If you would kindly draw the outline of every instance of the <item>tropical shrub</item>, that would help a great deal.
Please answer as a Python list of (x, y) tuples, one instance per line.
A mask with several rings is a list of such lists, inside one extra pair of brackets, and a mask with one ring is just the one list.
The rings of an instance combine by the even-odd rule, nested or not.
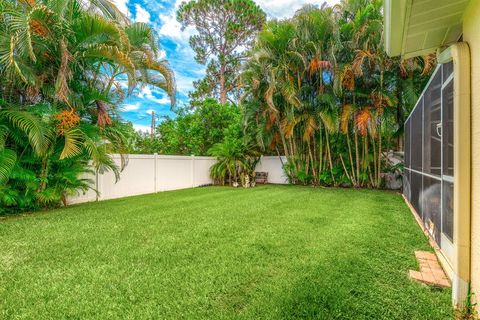
[(247, 137), (241, 138), (229, 136), (225, 138), (225, 140), (215, 145), (209, 150), (209, 154), (216, 157), (217, 161), (210, 169), (210, 174), (215, 183), (223, 185), (226, 183), (233, 186), (241, 185), (246, 188), (255, 186), (255, 168), (259, 160), (261, 154), (256, 146)]
[(178, 109), (176, 117), (172, 119), (166, 119), (159, 124), (156, 129), (156, 133), (153, 138), (148, 134), (140, 134), (135, 143), (135, 153), (154, 153), (174, 155), (198, 155), (203, 156), (208, 154), (208, 150), (218, 143), (222, 142), (224, 138), (229, 131), (233, 131), (241, 135), (241, 112), (238, 107), (230, 103), (222, 104), (213, 99), (207, 99), (199, 103), (190, 109)]
[(130, 151), (129, 127), (121, 121), (116, 106), (138, 85), (151, 85), (166, 90), (174, 104), (175, 86), (173, 75), (166, 61), (158, 59), (158, 40), (153, 30), (145, 23), (131, 23), (110, 1), (102, 0), (89, 1), (69, 0), (39, 0), (35, 1), (0, 1), (0, 213), (11, 212), (56, 206), (65, 202), (68, 195), (90, 188), (92, 182), (82, 178), (91, 171), (113, 170), (117, 177), (123, 164), (118, 165), (110, 158), (111, 153), (124, 153)]
[(403, 122), (418, 96), (435, 64), (435, 56), (403, 60), (386, 56), (383, 45), (382, 0), (346, 0), (335, 6), (305, 6), (290, 19), (269, 21), (259, 34), (254, 46), (250, 51), (240, 79), (244, 95), (241, 105), (245, 113), (245, 121), (251, 127), (261, 128), (258, 137), (262, 144), (273, 153), (283, 153), (287, 158), (285, 172), (292, 183), (306, 184), (381, 188), (385, 165), (385, 152), (391, 149), (402, 149)]

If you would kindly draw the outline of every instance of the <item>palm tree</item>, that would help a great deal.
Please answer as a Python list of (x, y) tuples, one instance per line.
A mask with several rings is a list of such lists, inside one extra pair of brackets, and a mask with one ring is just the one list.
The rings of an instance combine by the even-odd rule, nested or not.
[[(158, 87), (169, 95), (173, 106), (175, 102), (175, 80), (167, 61), (159, 58), (158, 38), (153, 29), (143, 23), (132, 23), (108, 0), (34, 0), (28, 1), (0, 1), (0, 77), (0, 180), (11, 184), (10, 188), (17, 188), (14, 175), (24, 169), (29, 170), (41, 181), (36, 187), (37, 193), (46, 195), (40, 201), (47, 203), (57, 195), (63, 193), (61, 186), (74, 185), (73, 181), (55, 183), (55, 170), (64, 170), (62, 163), (84, 163), (78, 167), (88, 172), (87, 160), (92, 161), (95, 170), (113, 170), (118, 177), (123, 162), (119, 168), (109, 155), (113, 153), (122, 153), (128, 149), (126, 133), (121, 124), (117, 107), (127, 94), (131, 94), (136, 87), (146, 85)], [(60, 190), (54, 193), (52, 188)], [(77, 179), (81, 172), (77, 171)]]
[[(346, 0), (333, 7), (306, 6), (299, 10), (292, 19), (269, 22), (259, 35), (255, 45), (250, 52), (241, 77), (241, 83), (244, 93), (243, 102), (247, 121), (253, 121), (264, 129), (264, 145), (269, 145), (275, 152), (285, 154), (287, 158), (286, 172), (292, 182), (334, 185), (347, 184), (357, 187), (365, 186), (380, 187), (384, 160), (383, 151), (392, 145), (393, 132), (402, 126), (399, 114), (404, 112), (407, 95), (407, 82), (402, 75), (408, 66), (409, 80), (421, 78), (423, 82), (429, 72), (428, 67), (419, 78), (418, 63), (406, 63), (387, 57), (383, 49), (383, 31), (382, 0)], [(434, 64), (433, 60), (426, 60), (425, 66)]]
[(210, 168), (210, 175), (214, 181), (223, 185), (227, 179), (230, 185), (237, 183), (240, 178), (243, 187), (249, 187), (250, 185), (249, 181), (254, 180), (254, 170), (260, 158), (260, 154), (255, 146), (255, 143), (251, 141), (247, 138), (243, 139), (238, 139), (226, 138), (224, 141), (215, 145), (209, 150), (209, 154), (217, 158), (217, 162)]

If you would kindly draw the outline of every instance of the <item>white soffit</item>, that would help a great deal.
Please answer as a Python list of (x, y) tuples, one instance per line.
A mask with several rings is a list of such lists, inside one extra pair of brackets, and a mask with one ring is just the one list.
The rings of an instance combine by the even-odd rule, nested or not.
[(470, 0), (385, 0), (385, 19), (386, 45), (387, 53), (392, 56), (401, 55), (405, 58), (422, 55), (433, 52), (438, 48), (456, 42), (462, 34), (462, 18)]

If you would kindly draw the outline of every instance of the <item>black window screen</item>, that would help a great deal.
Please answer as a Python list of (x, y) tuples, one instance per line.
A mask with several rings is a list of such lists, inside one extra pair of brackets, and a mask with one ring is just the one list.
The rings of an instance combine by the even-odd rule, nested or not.
[(422, 208), (421, 204), (422, 188), (422, 174), (415, 171), (411, 171), (411, 194), (410, 196), (412, 205), (420, 216), (421, 218), (422, 216)]
[(411, 186), (410, 179), (411, 171), (407, 169), (404, 173), (403, 186), (403, 192), (406, 198), (409, 202), (413, 202), (411, 200)]
[(454, 214), (453, 208), (453, 169), (454, 165), (453, 160), (454, 151), (453, 138), (453, 129), (454, 93), (453, 78), (454, 66), (452, 62), (438, 66), (422, 95), (404, 125), (405, 139), (405, 154), (404, 195), (414, 208), (432, 237), (442, 248), (442, 234), (453, 243)]
[(453, 242), (453, 183), (448, 182), (444, 181), (443, 184), (443, 206), (442, 215), (443, 213), (442, 220), (443, 224), (442, 225), (442, 230), (445, 235)]
[(449, 76), (453, 74), (453, 61), (451, 61), (442, 65), (442, 82), (444, 82), (444, 83), (448, 80)]
[(423, 178), (423, 188), (421, 196), (422, 204), (422, 219), (426, 228), (428, 229), (430, 233), (439, 244), (440, 242), (441, 220), (441, 181), (424, 175)]
[(411, 167), (410, 162), (410, 127), (411, 121), (412, 120), (408, 119), (405, 124), (404, 128), (405, 134), (404, 148), (405, 148), (404, 158), (405, 164), (405, 168), (409, 168)]
[(418, 103), (411, 116), (411, 133), (410, 131), (411, 137), (410, 139), (411, 143), (410, 148), (411, 164), (411, 168), (415, 170), (422, 171), (422, 149), (417, 149), (417, 144), (422, 142), (423, 138), (423, 98), (421, 98)]
[(423, 113), (424, 117), (423, 122), (424, 133), (423, 150), (423, 172), (436, 175), (441, 175), (441, 96), (441, 89), (442, 83), (441, 72), (437, 72), (433, 77), (433, 79), (424, 94), (423, 104), (424, 108)]
[(443, 124), (444, 122), (442, 137), (443, 135), (443, 175), (454, 176), (453, 167), (453, 157), (454, 153), (453, 146), (453, 107), (454, 103), (453, 98), (453, 82), (451, 82), (445, 86), (443, 90)]

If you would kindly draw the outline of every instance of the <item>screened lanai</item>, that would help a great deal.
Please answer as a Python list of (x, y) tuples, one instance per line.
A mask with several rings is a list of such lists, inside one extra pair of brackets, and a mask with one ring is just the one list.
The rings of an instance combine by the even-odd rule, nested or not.
[(454, 221), (453, 196), (454, 172), (453, 167), (453, 108), (454, 104), (453, 95), (453, 62), (448, 62), (437, 67), (428, 84), (408, 118), (405, 124), (405, 158), (404, 195), (411, 204), (431, 236), (449, 259), (453, 254), (453, 225)]

